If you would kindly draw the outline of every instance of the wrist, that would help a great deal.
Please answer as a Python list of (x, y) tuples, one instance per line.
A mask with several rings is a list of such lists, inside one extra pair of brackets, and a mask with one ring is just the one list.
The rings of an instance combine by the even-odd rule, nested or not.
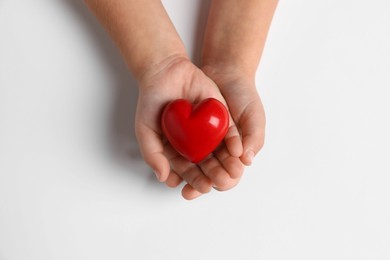
[(212, 44), (206, 42), (202, 55), (202, 67), (206, 69), (211, 72), (217, 71), (231, 74), (231, 73), (237, 76), (248, 78), (254, 78), (255, 76), (258, 65), (257, 59), (249, 58), (247, 53), (243, 53), (232, 47), (227, 47), (223, 48), (222, 47), (223, 51), (218, 48), (212, 46)]
[(154, 77), (156, 75), (173, 64), (180, 61), (189, 61), (187, 54), (183, 52), (169, 52), (164, 54), (162, 53), (156, 53), (156, 55), (151, 55), (151, 57), (143, 60), (138, 63), (137, 66), (132, 68), (129, 64), (129, 66), (135, 78), (139, 83), (145, 81), (146, 79)]
[(183, 62), (191, 62), (186, 53), (181, 52), (173, 53), (168, 54), (164, 57), (154, 59), (148, 63), (144, 63), (144, 64), (137, 74), (134, 73), (135, 78), (139, 84), (138, 84), (141, 89), (147, 86), (157, 77), (165, 71), (167, 71), (173, 66)]
[(209, 62), (205, 62), (202, 66), (202, 71), (215, 82), (218, 86), (222, 86), (232, 82), (240, 81), (240, 82), (244, 81), (248, 83), (248, 85), (253, 85), (254, 87), (256, 69), (251, 70), (244, 67), (237, 63), (228, 63), (214, 62), (216, 63)]

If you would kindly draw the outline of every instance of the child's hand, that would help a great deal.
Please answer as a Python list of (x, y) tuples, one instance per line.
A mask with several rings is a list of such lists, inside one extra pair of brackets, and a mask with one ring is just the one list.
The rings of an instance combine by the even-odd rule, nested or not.
[(215, 98), (226, 104), (216, 85), (185, 57), (180, 56), (167, 58), (162, 62), (153, 66), (139, 78), (140, 90), (137, 107), (136, 118), (136, 134), (144, 160), (154, 171), (159, 181), (164, 182), (170, 187), (174, 187), (180, 184), (182, 180), (187, 182), (182, 191), (183, 198), (192, 199), (210, 191), (213, 186), (219, 190), (226, 190), (232, 188), (238, 183), (243, 171), (243, 165), (238, 157), (242, 154), (242, 146), (238, 131), (234, 124), (233, 120), (230, 120), (230, 127), (224, 143), (215, 153), (197, 165), (190, 162), (182, 157), (163, 139), (160, 123), (160, 117), (163, 107), (169, 102), (175, 99), (184, 98), (193, 102), (197, 102), (210, 97)]
[(264, 144), (265, 126), (265, 115), (262, 103), (256, 89), (254, 81), (252, 78), (234, 69), (225, 69), (208, 66), (208, 67), (203, 68), (204, 73), (215, 81), (226, 101), (231, 115), (240, 131), (242, 137), (243, 155), (240, 157), (242, 162), (246, 165), (250, 165), (254, 156), (258, 153)]
[[(185, 48), (165, 10), (161, 1), (128, 1), (124, 0), (112, 1), (83, 0), (106, 28), (120, 49), (130, 69), (139, 83), (140, 87), (136, 117), (136, 134), (144, 159), (156, 173), (158, 179), (172, 187), (176, 186), (183, 180), (187, 182), (182, 192), (184, 198), (191, 199), (209, 191), (213, 187), (219, 190), (227, 190), (236, 185), (243, 172), (243, 163), (249, 166), (254, 155), (261, 149), (264, 139), (265, 118), (263, 108), (254, 83), (254, 77), (277, 0), (261, 1), (212, 1), (204, 39), (202, 59), (203, 68), (208, 77), (188, 60)], [(163, 107), (172, 100), (182, 98), (197, 102), (210, 97), (215, 98), (226, 104), (233, 119), (230, 123), (229, 130), (222, 145), (208, 158), (197, 165), (191, 163), (179, 155), (168, 143), (164, 142), (160, 124), (160, 117)], [(247, 73), (239, 74), (237, 68), (244, 69)], [(223, 68), (234, 68), (229, 71)], [(236, 128), (235, 121), (241, 132)]]
[(243, 148), (242, 162), (247, 165), (251, 164), (253, 158), (263, 145), (264, 140), (265, 118), (263, 107), (255, 87), (255, 76), (274, 11), (279, 0), (260, 1), (256, 0), (238, 1), (221, 1), (211, 1), (208, 20), (205, 33), (202, 54), (202, 62), (203, 70), (218, 86), (227, 103), (231, 114), (241, 133)]

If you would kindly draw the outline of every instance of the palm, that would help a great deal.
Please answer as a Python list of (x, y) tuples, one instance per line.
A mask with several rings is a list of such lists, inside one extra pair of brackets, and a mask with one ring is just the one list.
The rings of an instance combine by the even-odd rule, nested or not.
[(223, 189), (229, 188), (235, 185), (237, 181), (229, 177), (232, 176), (239, 176), (242, 171), (239, 160), (228, 153), (226, 147), (222, 146), (214, 155), (198, 165), (194, 165), (181, 156), (166, 142), (164, 142), (159, 120), (161, 111), (168, 102), (175, 99), (184, 98), (189, 100), (195, 102), (211, 97), (215, 98), (226, 104), (216, 85), (195, 66), (187, 60), (182, 60), (177, 62), (170, 64), (151, 76), (142, 81), (138, 100), (136, 116), (136, 132), (142, 153), (146, 162), (156, 171), (160, 173), (160, 181), (166, 181), (169, 186), (177, 186), (183, 179), (188, 183), (183, 189), (183, 196), (188, 199), (191, 199), (209, 191), (213, 185)]

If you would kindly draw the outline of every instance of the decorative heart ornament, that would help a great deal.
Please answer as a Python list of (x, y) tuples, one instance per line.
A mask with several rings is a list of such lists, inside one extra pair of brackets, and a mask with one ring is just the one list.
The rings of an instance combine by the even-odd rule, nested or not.
[(161, 122), (163, 131), (170, 144), (185, 158), (194, 163), (198, 163), (207, 157), (221, 142), (227, 133), (229, 122), (228, 112), (224, 105), (219, 101), (213, 98), (210, 98), (194, 105), (188, 101), (183, 99), (174, 100), (166, 106), (162, 114)]

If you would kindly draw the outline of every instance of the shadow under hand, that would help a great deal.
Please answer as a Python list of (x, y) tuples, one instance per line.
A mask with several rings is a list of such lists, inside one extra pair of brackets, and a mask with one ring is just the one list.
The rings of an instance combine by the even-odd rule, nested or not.
[(63, 0), (64, 6), (70, 9), (76, 19), (80, 20), (80, 26), (83, 26), (84, 32), (90, 39), (92, 49), (94, 49), (96, 54), (100, 56), (101, 61), (106, 67), (106, 71), (110, 73), (110, 78), (114, 83), (109, 86), (114, 93), (115, 101), (114, 99), (108, 123), (107, 144), (111, 160), (120, 165), (129, 169), (129, 172), (136, 173), (138, 178), (143, 179), (147, 176), (151, 183), (158, 183), (155, 179), (154, 175), (144, 162), (140, 153), (135, 134), (134, 126), (138, 92), (137, 84), (128, 69), (119, 51), (109, 36), (87, 8), (82, 1), (73, 1)]
[(200, 1), (198, 5), (198, 9), (196, 11), (196, 18), (197, 20), (195, 24), (194, 33), (194, 48), (192, 51), (191, 55), (191, 59), (196, 66), (200, 67), (201, 65), (201, 56), (204, 38), (205, 29), (207, 24), (208, 13), (210, 4), (210, 0), (203, 0), (205, 1)]

